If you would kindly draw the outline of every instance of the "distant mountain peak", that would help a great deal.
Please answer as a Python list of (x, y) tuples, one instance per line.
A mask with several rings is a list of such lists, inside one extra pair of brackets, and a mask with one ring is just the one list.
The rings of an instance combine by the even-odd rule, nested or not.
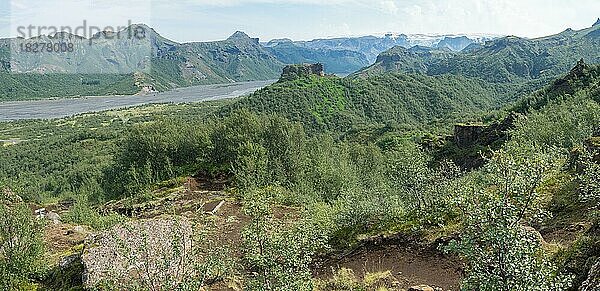
[(228, 40), (245, 39), (250, 39), (250, 37), (244, 32), (241, 31), (237, 31), (229, 37)]
[(84, 38), (80, 36), (69, 32), (61, 31), (62, 32), (58, 32), (53, 35), (49, 35), (50, 38), (59, 39), (72, 39), (70, 38), (78, 39), (82, 39)]
[(596, 22), (595, 22), (593, 26), (600, 26), (600, 18), (598, 18)]
[(120, 31), (103, 31), (100, 33), (107, 33), (109, 34), (116, 33), (131, 32), (129, 31), (136, 32), (142, 32), (145, 34), (151, 33), (157, 35), (158, 33), (153, 29), (147, 25), (142, 23), (138, 23), (140, 24), (132, 24)]
[(152, 37), (160, 37), (160, 35), (152, 28), (145, 24), (142, 23), (138, 24), (132, 24), (120, 31), (102, 31), (94, 35), (97, 37), (108, 36), (128, 34), (129, 35), (138, 35), (145, 38)]
[(282, 44), (292, 44), (294, 43), (291, 39), (287, 38), (284, 38), (280, 39), (274, 39), (270, 41), (266, 44), (267, 47), (271, 47), (276, 46)]
[(259, 39), (257, 38), (252, 38), (245, 33), (241, 31), (237, 31), (227, 39), (227, 41), (231, 41), (248, 43), (259, 44)]

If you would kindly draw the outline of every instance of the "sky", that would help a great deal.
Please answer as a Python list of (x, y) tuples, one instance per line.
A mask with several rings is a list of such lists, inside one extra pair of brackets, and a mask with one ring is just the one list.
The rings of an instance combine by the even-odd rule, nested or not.
[(568, 28), (579, 29), (591, 26), (600, 15), (600, 0), (126, 0), (0, 0), (0, 37), (17, 36), (19, 27), (67, 26), (73, 28), (81, 27), (85, 20), (87, 25), (101, 28), (126, 26), (128, 22), (148, 24), (165, 37), (179, 42), (221, 40), (239, 30), (265, 41), (277, 38), (288, 38), (299, 40), (348, 36), (381, 35), (386, 33), (425, 34), (476, 34), (514, 35), (524, 37), (540, 37), (560, 32)]

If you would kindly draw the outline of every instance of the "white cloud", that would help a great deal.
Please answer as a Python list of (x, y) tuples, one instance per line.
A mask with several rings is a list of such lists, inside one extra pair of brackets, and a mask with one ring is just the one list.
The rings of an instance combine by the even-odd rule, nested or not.
[(385, 0), (380, 2), (380, 4), (384, 12), (395, 14), (399, 11), (399, 8), (397, 6), (395, 1), (391, 0)]
[[(18, 27), (35, 27), (31, 34), (36, 35), (39, 33), (44, 34), (52, 33), (52, 30), (43, 28), (51, 26), (58, 28), (58, 30), (69, 30), (73, 31), (85, 24), (89, 28), (93, 26), (99, 29), (104, 29), (111, 26), (114, 29), (127, 26), (130, 20), (133, 23), (150, 23), (152, 12), (151, 2), (147, 0), (131, 0), (126, 2), (113, 0), (92, 1), (88, 0), (56, 0), (52, 1), (40, 0), (12, 0), (10, 4), (10, 36), (20, 35)], [(58, 9), (61, 13), (56, 13)], [(85, 31), (90, 32), (90, 28)]]
[(303, 39), (344, 34), (359, 35), (388, 32), (409, 33), (486, 33), (509, 34), (533, 37), (559, 32), (568, 27), (576, 29), (590, 26), (600, 14), (600, 0), (304, 0), (72, 0), (0, 0), (10, 2), (13, 10), (10, 20), (12, 24), (30, 23), (37, 24), (59, 24), (78, 25), (85, 19), (97, 26), (125, 24), (130, 19), (135, 23), (143, 22), (156, 27), (158, 31), (168, 36), (173, 35), (176, 40), (194, 40), (221, 39), (237, 29), (245, 30), (263, 38), (286, 37)]
[[(204, 6), (233, 6), (251, 4), (279, 4), (284, 5), (288, 4), (301, 5), (316, 5), (325, 6), (347, 4), (351, 4), (370, 3), (373, 1), (361, 0), (295, 0), (183, 0), (182, 2), (188, 4)], [(154, 0), (159, 1), (168, 2), (170, 0)]]

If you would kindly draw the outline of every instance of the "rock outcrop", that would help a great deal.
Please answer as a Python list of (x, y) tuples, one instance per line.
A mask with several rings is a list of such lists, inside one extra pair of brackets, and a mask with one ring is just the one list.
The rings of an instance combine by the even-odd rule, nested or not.
[(457, 124), (454, 128), (454, 134), (453, 136), (454, 142), (458, 147), (463, 148), (471, 146), (477, 143), (482, 135), (485, 128), (483, 124)]
[(319, 63), (315, 64), (311, 64), (289, 65), (284, 68), (280, 80), (291, 80), (296, 79), (302, 77), (317, 76), (321, 77), (325, 76), (324, 70), (324, 66)]
[(572, 83), (584, 78), (588, 75), (588, 71), (590, 70), (590, 65), (585, 63), (584, 59), (580, 59), (577, 63), (575, 67), (573, 67), (567, 75), (555, 81), (551, 86), (551, 91), (556, 92), (556, 94), (574, 94), (574, 89)]
[(416, 286), (413, 286), (408, 289), (408, 291), (434, 291), (434, 288), (430, 286), (426, 285), (420, 285)]
[(506, 139), (508, 131), (514, 128), (516, 121), (520, 118), (524, 117), (523, 115), (516, 113), (510, 113), (503, 121), (494, 123), (488, 126), (485, 126), (481, 124), (461, 124), (455, 125), (453, 139), (454, 143), (460, 148), (464, 148), (476, 145), (488, 146), (499, 141), (502, 141)]
[(489, 156), (491, 152), (500, 148), (508, 138), (509, 131), (515, 128), (518, 120), (527, 118), (523, 114), (512, 112), (505, 119), (486, 125), (480, 123), (472, 124), (459, 124), (455, 125), (453, 135), (446, 136), (440, 145), (436, 146), (430, 141), (428, 146), (433, 148), (438, 147), (445, 151), (446, 157), (450, 157), (457, 166), (464, 170), (469, 170), (476, 169), (484, 165), (487, 161), (486, 156)]

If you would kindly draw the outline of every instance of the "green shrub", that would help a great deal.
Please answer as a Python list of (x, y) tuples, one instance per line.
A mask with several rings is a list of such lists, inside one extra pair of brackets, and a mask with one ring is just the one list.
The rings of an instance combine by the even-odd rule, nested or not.
[(598, 208), (600, 205), (600, 164), (596, 162), (590, 157), (585, 157), (583, 161), (583, 166), (582, 173), (578, 175), (578, 177), (580, 188), (580, 193), (582, 201), (585, 202), (594, 203)]
[(75, 198), (75, 204), (71, 207), (67, 213), (62, 216), (62, 218), (66, 223), (86, 225), (98, 230), (111, 227), (124, 221), (125, 217), (114, 213), (106, 215), (100, 215), (91, 205), (88, 199), (85, 195), (80, 195)]
[(273, 216), (270, 204), (274, 201), (274, 195), (267, 190), (254, 192), (245, 198), (244, 212), (252, 218), (248, 226), (242, 231), (243, 249), (243, 260), (247, 269), (251, 272), (245, 283), (245, 290), (313, 290), (310, 265), (317, 252), (325, 249), (327, 239), (326, 235), (317, 225), (307, 220), (303, 220), (293, 223), (287, 223), (276, 220)]
[(44, 252), (43, 237), (42, 239), (43, 229), (42, 221), (35, 218), (32, 214), (30, 209), (24, 204), (16, 204), (8, 206), (0, 202), (0, 289), (5, 290), (16, 290), (22, 288), (43, 271), (43, 267), (41, 259)]
[(527, 151), (509, 152), (501, 151), (496, 153), (484, 170), (472, 185), (472, 191), (465, 187), (465, 192), (457, 201), (464, 227), (459, 240), (451, 242), (449, 249), (456, 252), (467, 260), (466, 273), (463, 283), (464, 290), (529, 290), (533, 286), (538, 290), (564, 290), (570, 286), (570, 277), (560, 273), (557, 267), (552, 264), (541, 249), (541, 237), (534, 229), (527, 229), (522, 226), (531, 222), (543, 208), (537, 188), (555, 169), (552, 156), (540, 151)]

